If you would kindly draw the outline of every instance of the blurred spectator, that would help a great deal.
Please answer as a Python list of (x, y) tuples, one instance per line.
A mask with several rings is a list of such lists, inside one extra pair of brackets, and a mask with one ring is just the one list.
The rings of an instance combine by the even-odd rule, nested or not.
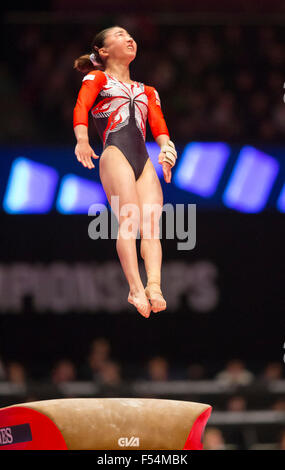
[[(246, 436), (243, 428), (238, 426), (239, 427), (230, 427), (227, 433), (228, 442), (233, 443), (237, 449), (244, 450), (248, 447), (245, 441)], [(244, 397), (239, 395), (231, 397), (228, 401), (226, 407), (226, 411), (235, 413), (242, 412), (246, 411), (247, 407), (247, 403)]]
[(9, 362), (7, 366), (7, 380), (12, 383), (17, 384), (26, 384), (27, 379), (26, 375), (26, 371), (23, 365), (18, 362)]
[(74, 364), (69, 360), (65, 359), (63, 359), (56, 363), (51, 373), (51, 380), (54, 385), (66, 382), (75, 381), (76, 379), (76, 372)]
[(262, 142), (271, 142), (277, 137), (276, 130), (271, 120), (269, 119), (264, 119), (260, 124), (258, 130), (258, 135), (260, 138)]
[(249, 69), (244, 69), (239, 71), (236, 77), (236, 83), (237, 91), (239, 92), (248, 94), (248, 93), (253, 91), (254, 89), (254, 77), (253, 72)]
[(189, 380), (201, 380), (205, 379), (205, 371), (204, 367), (200, 364), (191, 364), (188, 368), (187, 372), (188, 372), (187, 376)]
[(276, 128), (277, 132), (283, 133), (284, 135), (285, 129), (285, 105), (283, 101), (279, 103), (274, 106), (273, 110), (272, 117), (273, 126)]
[(278, 449), (276, 450), (285, 450), (285, 429), (283, 429), (280, 434), (278, 445)]
[(81, 374), (82, 378), (89, 380), (97, 380), (101, 370), (105, 363), (110, 360), (111, 352), (111, 346), (109, 341), (105, 338), (97, 338), (92, 341), (90, 348), (90, 351), (87, 359), (87, 363), (82, 367)]
[(107, 385), (116, 386), (120, 385), (122, 381), (120, 367), (118, 363), (111, 361), (106, 361), (102, 366), (98, 375), (98, 379), (100, 383)]
[(98, 375), (98, 384), (100, 388), (100, 396), (109, 397), (126, 397), (130, 395), (130, 390), (125, 382), (122, 378), (121, 373), (121, 369), (120, 365), (116, 362), (108, 360), (102, 366)]
[(186, 32), (182, 31), (175, 31), (172, 35), (169, 40), (169, 44), (168, 49), (172, 56), (175, 61), (180, 61), (184, 62), (184, 61), (189, 59), (190, 51), (190, 43), (187, 36)]
[(279, 362), (272, 362), (267, 364), (261, 376), (262, 381), (269, 382), (277, 380), (282, 380), (283, 376), (283, 366), (284, 365)]
[(1, 358), (0, 356), (0, 381), (2, 381), (6, 380), (6, 372), (4, 363)]
[(167, 360), (162, 357), (158, 356), (153, 358), (148, 362), (147, 371), (147, 376), (148, 380), (153, 381), (165, 381), (169, 380), (169, 366)]
[(91, 354), (93, 358), (95, 355), (98, 359), (105, 360), (109, 358), (110, 357), (111, 349), (110, 343), (107, 339), (103, 338), (97, 338), (96, 340), (95, 338), (91, 344), (90, 351), (90, 356)]
[(204, 450), (224, 450), (227, 448), (226, 447), (223, 435), (220, 429), (212, 427), (206, 427), (206, 429), (204, 433), (203, 442), (203, 446)]
[(211, 127), (213, 131), (217, 138), (225, 138), (229, 140), (233, 138), (239, 134), (239, 122), (237, 118), (237, 112), (234, 93), (229, 92), (223, 92), (218, 98), (212, 111), (211, 118)]
[(268, 116), (268, 112), (270, 108), (270, 105), (268, 96), (262, 91), (257, 91), (255, 92), (254, 92), (249, 101), (249, 111), (251, 112), (253, 119), (255, 119), (259, 120), (267, 116)]
[(285, 412), (285, 398), (280, 398), (274, 402), (271, 409), (275, 411), (278, 411)]
[(162, 91), (167, 90), (172, 87), (174, 83), (175, 73), (175, 68), (172, 64), (170, 60), (165, 58), (165, 59), (162, 58), (157, 61), (151, 71), (151, 79), (155, 87)]
[(244, 363), (240, 360), (236, 359), (228, 362), (225, 369), (216, 375), (216, 380), (223, 382), (229, 385), (245, 386), (250, 384), (254, 380), (254, 376), (251, 372), (246, 369)]
[(227, 403), (227, 411), (234, 412), (240, 412), (245, 411), (247, 407), (247, 403), (244, 397), (240, 396), (234, 396), (230, 398)]

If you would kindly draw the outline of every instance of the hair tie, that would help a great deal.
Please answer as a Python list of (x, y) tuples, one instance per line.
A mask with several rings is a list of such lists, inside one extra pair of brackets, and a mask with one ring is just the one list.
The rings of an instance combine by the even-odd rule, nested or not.
[(100, 65), (96, 60), (95, 54), (93, 53), (92, 52), (89, 56), (89, 58), (93, 65), (96, 66)]

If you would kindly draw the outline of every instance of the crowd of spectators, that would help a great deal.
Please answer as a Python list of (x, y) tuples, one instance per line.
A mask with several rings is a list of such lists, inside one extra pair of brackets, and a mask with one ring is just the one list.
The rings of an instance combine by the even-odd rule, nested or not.
[[(48, 380), (55, 384), (77, 380), (107, 383), (118, 385), (124, 381), (137, 380), (142, 380), (154, 382), (160, 382), (176, 380), (187, 380), (191, 381), (214, 380), (225, 385), (241, 387), (246, 387), (257, 383), (264, 385), (276, 381), (285, 379), (283, 362), (272, 361), (262, 365), (262, 369), (249, 370), (243, 360), (235, 358), (227, 361), (220, 370), (208, 372), (206, 366), (200, 363), (180, 364), (171, 364), (166, 357), (158, 355), (152, 356), (142, 364), (129, 365), (132, 363), (123, 364), (114, 357), (109, 339), (104, 338), (95, 338), (90, 345), (88, 355), (78, 363), (70, 358), (61, 358), (53, 363), (49, 368), (44, 368), (41, 374), (36, 376), (41, 380)], [(33, 379), (33, 372), (28, 372), (26, 366), (19, 361), (11, 360), (4, 360), (0, 358), (0, 380), (20, 384)], [(285, 412), (285, 401), (283, 407)]]
[[(127, 29), (132, 34), (138, 45), (137, 57), (130, 66), (131, 78), (156, 87), (161, 97), (162, 107), (170, 133), (176, 141), (187, 142), (193, 140), (223, 140), (233, 142), (245, 141), (272, 142), (282, 141), (285, 129), (284, 76), (282, 71), (285, 55), (284, 28), (276, 26), (254, 25), (165, 25), (155, 23), (151, 17), (119, 15), (102, 25), (66, 24), (10, 24), (5, 28), (6, 56), (0, 67), (0, 80), (3, 96), (0, 128), (5, 142), (53, 144), (73, 144), (72, 115), (82, 76), (73, 69), (74, 58), (90, 51), (91, 41), (94, 35), (106, 26), (117, 24)], [(95, 142), (101, 143), (94, 133)]]
[[(247, 368), (244, 361), (235, 358), (226, 362), (220, 371), (209, 373), (204, 365), (195, 362), (189, 365), (171, 364), (167, 358), (159, 355), (151, 357), (142, 364), (135, 364), (130, 367), (130, 363), (124, 364), (113, 357), (110, 342), (105, 338), (97, 338), (91, 343), (88, 355), (79, 362), (65, 357), (53, 362), (49, 368), (43, 367), (40, 375), (33, 376), (33, 367), (26, 366), (20, 361), (0, 359), (0, 381), (5, 381), (15, 384), (24, 384), (35, 381), (57, 385), (63, 383), (78, 381), (89, 381), (101, 385), (109, 386), (115, 394), (116, 390), (121, 394), (123, 385), (135, 381), (163, 382), (179, 380), (193, 382), (209, 380), (218, 381), (221, 385), (236, 387), (240, 392), (229, 397), (224, 408), (231, 411), (247, 410), (247, 402), (241, 390), (254, 385), (265, 386), (275, 381), (284, 380), (284, 368), (282, 362), (269, 362), (263, 365), (262, 369), (252, 371)], [(281, 397), (270, 405), (272, 409), (285, 411), (285, 398)]]

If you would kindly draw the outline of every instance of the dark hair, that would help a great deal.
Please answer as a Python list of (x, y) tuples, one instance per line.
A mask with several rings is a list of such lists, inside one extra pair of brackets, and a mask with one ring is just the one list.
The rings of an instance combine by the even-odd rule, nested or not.
[[(85, 74), (93, 70), (105, 70), (105, 65), (99, 54), (99, 49), (104, 47), (105, 39), (108, 32), (112, 29), (120, 26), (114, 25), (116, 26), (109, 27), (97, 33), (93, 39), (91, 46), (91, 53), (87, 54), (81, 56), (74, 61), (74, 69), (80, 72)], [(93, 53), (96, 61), (98, 65), (94, 65), (90, 59), (90, 54)]]

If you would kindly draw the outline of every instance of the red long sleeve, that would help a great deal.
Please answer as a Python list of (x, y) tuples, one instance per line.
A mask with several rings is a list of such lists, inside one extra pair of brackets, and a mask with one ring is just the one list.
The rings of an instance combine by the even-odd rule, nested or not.
[(97, 96), (101, 89), (106, 83), (106, 76), (102, 71), (98, 70), (93, 71), (88, 73), (83, 79), (81, 88), (79, 92), (76, 104), (74, 109), (73, 116), (73, 127), (80, 124), (86, 125), (88, 128), (88, 113), (90, 109), (94, 103)]
[(160, 99), (159, 95), (157, 91), (154, 87), (148, 86), (145, 85), (145, 92), (148, 98), (148, 119), (151, 131), (154, 139), (161, 134), (165, 134), (169, 136), (169, 132), (165, 121), (161, 107)]

